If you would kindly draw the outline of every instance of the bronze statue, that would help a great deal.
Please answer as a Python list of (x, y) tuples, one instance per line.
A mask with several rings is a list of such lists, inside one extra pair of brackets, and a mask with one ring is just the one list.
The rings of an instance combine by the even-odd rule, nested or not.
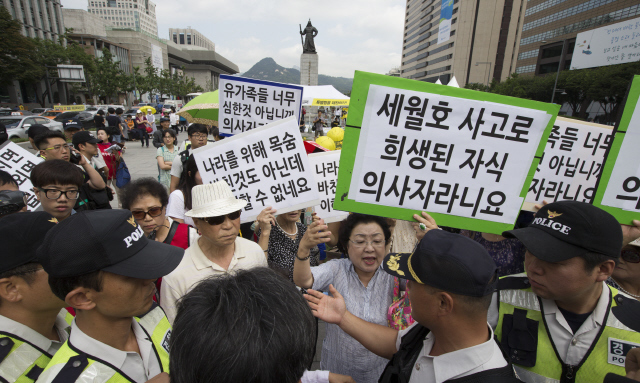
[[(317, 29), (312, 26), (310, 19), (305, 29), (303, 31), (300, 24), (300, 31), (301, 39), (303, 47), (303, 53), (317, 53), (315, 47), (314, 38), (318, 33)], [(303, 34), (305, 37), (304, 41), (302, 41)]]

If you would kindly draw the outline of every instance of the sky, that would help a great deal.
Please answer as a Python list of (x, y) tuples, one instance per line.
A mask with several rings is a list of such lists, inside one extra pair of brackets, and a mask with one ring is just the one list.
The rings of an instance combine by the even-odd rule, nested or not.
[[(168, 28), (194, 28), (215, 43), (216, 52), (238, 65), (241, 73), (245, 72), (261, 59), (271, 57), (280, 65), (288, 68), (300, 65), (302, 49), (299, 31), (299, 23), (304, 28), (310, 18), (313, 25), (318, 31), (315, 42), (319, 60), (319, 74), (353, 78), (354, 70), (386, 74), (391, 69), (400, 66), (404, 24), (405, 0), (327, 0), (321, 1), (293, 0), (155, 0), (159, 38), (168, 39)], [(62, 7), (87, 10), (88, 0), (62, 0)]]

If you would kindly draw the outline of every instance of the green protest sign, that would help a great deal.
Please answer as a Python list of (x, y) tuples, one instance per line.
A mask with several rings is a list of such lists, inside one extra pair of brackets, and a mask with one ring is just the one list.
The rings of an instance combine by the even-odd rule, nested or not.
[(413, 214), (425, 211), (432, 215), (440, 225), (492, 233), (500, 233), (513, 227), (560, 106), (487, 93), (356, 71), (351, 95), (350, 112), (340, 159), (340, 168), (334, 208), (338, 210), (363, 213), (412, 221)]
[(637, 153), (640, 143), (640, 108), (638, 104), (640, 97), (640, 76), (635, 76), (628, 94), (622, 117), (616, 129), (613, 142), (605, 161), (594, 199), (593, 204), (612, 214), (620, 223), (632, 225), (633, 219), (640, 219), (640, 164)]

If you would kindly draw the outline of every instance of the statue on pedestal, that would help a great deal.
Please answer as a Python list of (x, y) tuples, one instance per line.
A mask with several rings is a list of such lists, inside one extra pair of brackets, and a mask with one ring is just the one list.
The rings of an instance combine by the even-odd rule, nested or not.
[(317, 53), (315, 48), (314, 37), (318, 34), (318, 30), (312, 26), (310, 19), (305, 29), (303, 31), (300, 24), (300, 30), (301, 40), (304, 38), (301, 36), (305, 36), (304, 41), (302, 41), (303, 49), (303, 53)]

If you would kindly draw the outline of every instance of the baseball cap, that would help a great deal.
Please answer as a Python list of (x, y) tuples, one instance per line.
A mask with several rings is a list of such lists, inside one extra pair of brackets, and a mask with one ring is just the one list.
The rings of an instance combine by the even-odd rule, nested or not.
[(160, 122), (169, 122), (170, 120), (169, 118), (165, 117), (161, 117), (160, 120)]
[(124, 276), (141, 279), (156, 279), (166, 275), (175, 269), (182, 259), (184, 249), (151, 240), (145, 237), (142, 228), (137, 224), (129, 210), (96, 210), (79, 212), (66, 219), (49, 232), (36, 252), (41, 264), (49, 275), (60, 278), (78, 276), (101, 270)]
[(0, 243), (2, 243), (2, 255), (0, 258), (0, 272), (5, 272), (31, 262), (37, 262), (36, 251), (44, 239), (47, 232), (56, 225), (58, 221), (48, 213), (44, 212), (24, 212), (8, 215), (0, 219)]
[(535, 214), (533, 222), (527, 228), (505, 231), (502, 235), (508, 238), (516, 238), (522, 242), (529, 252), (539, 259), (550, 262), (559, 262), (582, 255), (588, 252), (594, 252), (613, 258), (619, 258), (623, 239), (621, 227), (617, 220), (609, 213), (588, 203), (573, 201), (561, 201), (545, 205)]
[(135, 111), (137, 112), (135, 113), (140, 113), (141, 115), (142, 111), (139, 109)]
[(469, 238), (441, 230), (429, 230), (419, 243), (413, 253), (391, 253), (386, 256), (383, 263), (383, 267), (386, 272), (399, 278), (410, 280), (455, 294), (477, 297), (481, 297), (491, 294), (496, 291), (498, 279), (497, 266), (484, 247)]
[(64, 130), (81, 130), (82, 128), (82, 127), (79, 123), (73, 122), (69, 122), (71, 123), (67, 123), (64, 127)]
[(28, 137), (33, 139), (38, 135), (49, 130), (47, 127), (41, 124), (33, 124), (35, 125), (31, 125), (27, 131), (27, 133)]
[(100, 140), (94, 137), (87, 131), (79, 131), (73, 135), (72, 140), (73, 145), (77, 148), (78, 143), (79, 144), (91, 143), (93, 144), (102, 143), (102, 140)]

